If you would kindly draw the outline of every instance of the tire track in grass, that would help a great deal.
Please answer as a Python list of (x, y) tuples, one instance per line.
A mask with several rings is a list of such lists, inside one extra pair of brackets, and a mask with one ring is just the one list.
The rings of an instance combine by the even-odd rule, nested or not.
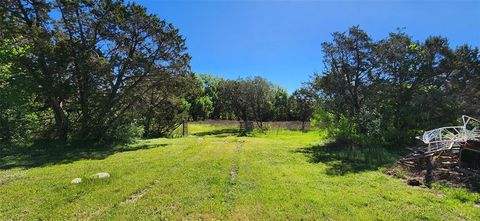
[[(159, 177), (156, 179), (152, 181), (142, 188), (138, 190), (129, 197), (123, 201), (118, 204), (123, 206), (134, 203), (139, 199), (143, 197), (153, 186), (159, 183), (165, 178), (174, 173), (182, 166), (184, 165), (186, 161), (196, 158), (198, 158), (198, 156), (192, 156), (185, 158), (180, 162), (179, 162), (169, 169)], [(202, 138), (201, 143), (203, 143), (203, 139)]]
[[(137, 201), (146, 194), (151, 187), (160, 182), (160, 180), (172, 174), (187, 160), (191, 158), (195, 153), (194, 149), (195, 145), (193, 144), (189, 144), (185, 146), (187, 147), (179, 148), (179, 151), (174, 151), (167, 154), (176, 156), (184, 154), (186, 155), (180, 159), (176, 163), (172, 162), (169, 167), (165, 165), (168, 169), (160, 171), (161, 175), (135, 191), (130, 195), (128, 195), (121, 200), (117, 202), (113, 203), (95, 211), (84, 211), (79, 214), (79, 211), (75, 211), (71, 214), (61, 218), (63, 219), (71, 219), (72, 216), (78, 219), (92, 220), (105, 219), (105, 217), (108, 217), (111, 212), (116, 210), (116, 208), (120, 208), (122, 202), (127, 202), (130, 198), (131, 202), (124, 204), (127, 205)], [(154, 162), (150, 159), (148, 160), (143, 160), (137, 163), (145, 164), (146, 163), (150, 163)], [(88, 195), (84, 195), (79, 198), (85, 199)], [(110, 186), (106, 186), (102, 188), (113, 188)], [(159, 160), (165, 160), (163, 156)], [(166, 153), (159, 153), (163, 155), (166, 155)], [(158, 166), (163, 167), (160, 163)], [(100, 191), (100, 189), (97, 189), (96, 192)], [(134, 177), (137, 175), (129, 175)], [(54, 219), (51, 216), (50, 219)], [(88, 194), (91, 195), (92, 193)]]
[(229, 184), (227, 190), (227, 196), (226, 201), (225, 203), (229, 205), (229, 209), (231, 213), (233, 209), (231, 205), (233, 204), (234, 198), (234, 191), (236, 187), (238, 178), (239, 166), (239, 156), (243, 146), (245, 142), (244, 140), (238, 140), (237, 143), (236, 147), (234, 153), (235, 151), (236, 158), (230, 170), (230, 179)]
[[(118, 208), (134, 204), (136, 202), (140, 199), (147, 193), (156, 185), (169, 176), (174, 174), (177, 170), (184, 166), (185, 166), (185, 162), (199, 158), (198, 154), (194, 154), (197, 152), (192, 152), (190, 156), (185, 158), (166, 171), (160, 176), (147, 184), (144, 187), (140, 188), (127, 198), (121, 202), (115, 204), (108, 210), (96, 217), (103, 217), (103, 218), (107, 217), (114, 211)], [(195, 145), (193, 145), (188, 148), (183, 151), (191, 150)], [(200, 143), (204, 142), (203, 138)], [(199, 144), (197, 141), (196, 145)]]
[(145, 186), (141, 189), (137, 191), (125, 200), (119, 203), (119, 205), (124, 206), (134, 203), (145, 195), (154, 185), (158, 184), (161, 180), (177, 171), (181, 164), (185, 163), (183, 162), (179, 162), (171, 168), (166, 171), (166, 172), (156, 179), (152, 181)]

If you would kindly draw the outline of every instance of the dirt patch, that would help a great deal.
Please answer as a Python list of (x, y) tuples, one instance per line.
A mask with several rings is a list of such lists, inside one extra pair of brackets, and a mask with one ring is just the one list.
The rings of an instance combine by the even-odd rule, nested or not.
[(24, 171), (22, 171), (20, 172), (8, 174), (0, 175), (0, 185), (3, 185), (7, 183), (12, 180), (20, 179), (26, 176), (26, 172)]
[(238, 170), (238, 169), (235, 165), (230, 171), (230, 180), (231, 182), (235, 182), (237, 178)]
[(146, 188), (141, 190), (138, 192), (132, 195), (126, 200), (120, 203), (120, 205), (124, 205), (133, 203), (137, 201), (139, 199), (144, 196), (144, 194), (148, 191), (150, 186)]
[[(230, 180), (229, 185), (227, 191), (227, 196), (228, 194), (226, 201), (227, 204), (231, 204), (234, 200), (234, 194), (233, 194), (236, 187), (237, 183), (239, 168), (239, 159), (238, 155), (239, 155), (245, 142), (244, 140), (237, 140), (237, 144), (235, 148), (235, 153), (237, 157), (230, 170)], [(234, 208), (230, 208), (231, 211)]]
[[(230, 171), (230, 180), (232, 184), (236, 181), (238, 173), (238, 162), (235, 162), (232, 167)], [(242, 140), (238, 140), (237, 143), (235, 150), (235, 154), (239, 155), (238, 154), (240, 153), (244, 143), (246, 142)]]

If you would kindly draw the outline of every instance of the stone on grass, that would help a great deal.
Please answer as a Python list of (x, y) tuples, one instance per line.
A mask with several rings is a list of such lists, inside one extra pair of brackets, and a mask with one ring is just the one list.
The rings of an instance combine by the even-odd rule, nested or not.
[(101, 172), (101, 173), (94, 174), (93, 177), (94, 178), (102, 179), (109, 178), (110, 176), (110, 174), (105, 172)]
[(440, 193), (434, 195), (438, 198), (442, 198), (446, 196), (443, 194), (438, 194)]
[(82, 179), (80, 178), (76, 178), (72, 180), (71, 183), (72, 184), (77, 184), (81, 183)]

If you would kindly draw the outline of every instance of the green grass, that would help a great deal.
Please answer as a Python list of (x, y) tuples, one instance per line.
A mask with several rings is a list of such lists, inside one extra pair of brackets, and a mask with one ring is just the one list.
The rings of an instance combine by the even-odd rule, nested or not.
[[(27, 150), (0, 155), (0, 220), (142, 220), (161, 219), (254, 220), (422, 220), (480, 220), (480, 209), (474, 205), (480, 200), (480, 195), (464, 189), (454, 189), (436, 185), (431, 189), (407, 186), (403, 181), (385, 175), (381, 172), (395, 160), (396, 153), (380, 149), (357, 149), (340, 145), (327, 144), (322, 131), (312, 131), (305, 133), (298, 131), (273, 130), (265, 133), (256, 133), (243, 137), (237, 137), (235, 128), (208, 125), (190, 124), (190, 136), (185, 138), (144, 140), (132, 145), (100, 149), (58, 149), (29, 154)], [(112, 176), (105, 180), (91, 179), (91, 175), (99, 172), (108, 172)], [(74, 177), (81, 177), (84, 181), (79, 185), (69, 184)]]

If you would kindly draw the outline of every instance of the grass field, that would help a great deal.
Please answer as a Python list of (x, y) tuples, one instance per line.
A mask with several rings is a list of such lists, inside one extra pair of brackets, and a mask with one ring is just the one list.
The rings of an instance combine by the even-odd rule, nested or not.
[[(160, 220), (164, 219), (173, 220), (183, 219), (194, 220), (418, 220), (480, 220), (480, 209), (477, 204), (480, 200), (480, 195), (463, 189), (453, 189), (435, 185), (433, 189), (407, 186), (403, 181), (384, 175), (382, 171), (395, 160), (397, 154), (381, 149), (354, 149), (326, 143), (320, 130), (303, 133), (298, 131), (272, 130), (264, 134), (260, 133), (238, 138), (233, 127), (191, 124), (189, 130), (192, 135), (184, 138), (144, 140), (132, 145), (101, 149), (53, 149), (56, 151), (23, 151), (2, 153), (0, 161), (0, 220)], [(109, 172), (111, 177), (103, 180), (93, 179), (91, 175), (99, 172)], [(69, 182), (77, 176), (84, 180), (78, 185)]]

